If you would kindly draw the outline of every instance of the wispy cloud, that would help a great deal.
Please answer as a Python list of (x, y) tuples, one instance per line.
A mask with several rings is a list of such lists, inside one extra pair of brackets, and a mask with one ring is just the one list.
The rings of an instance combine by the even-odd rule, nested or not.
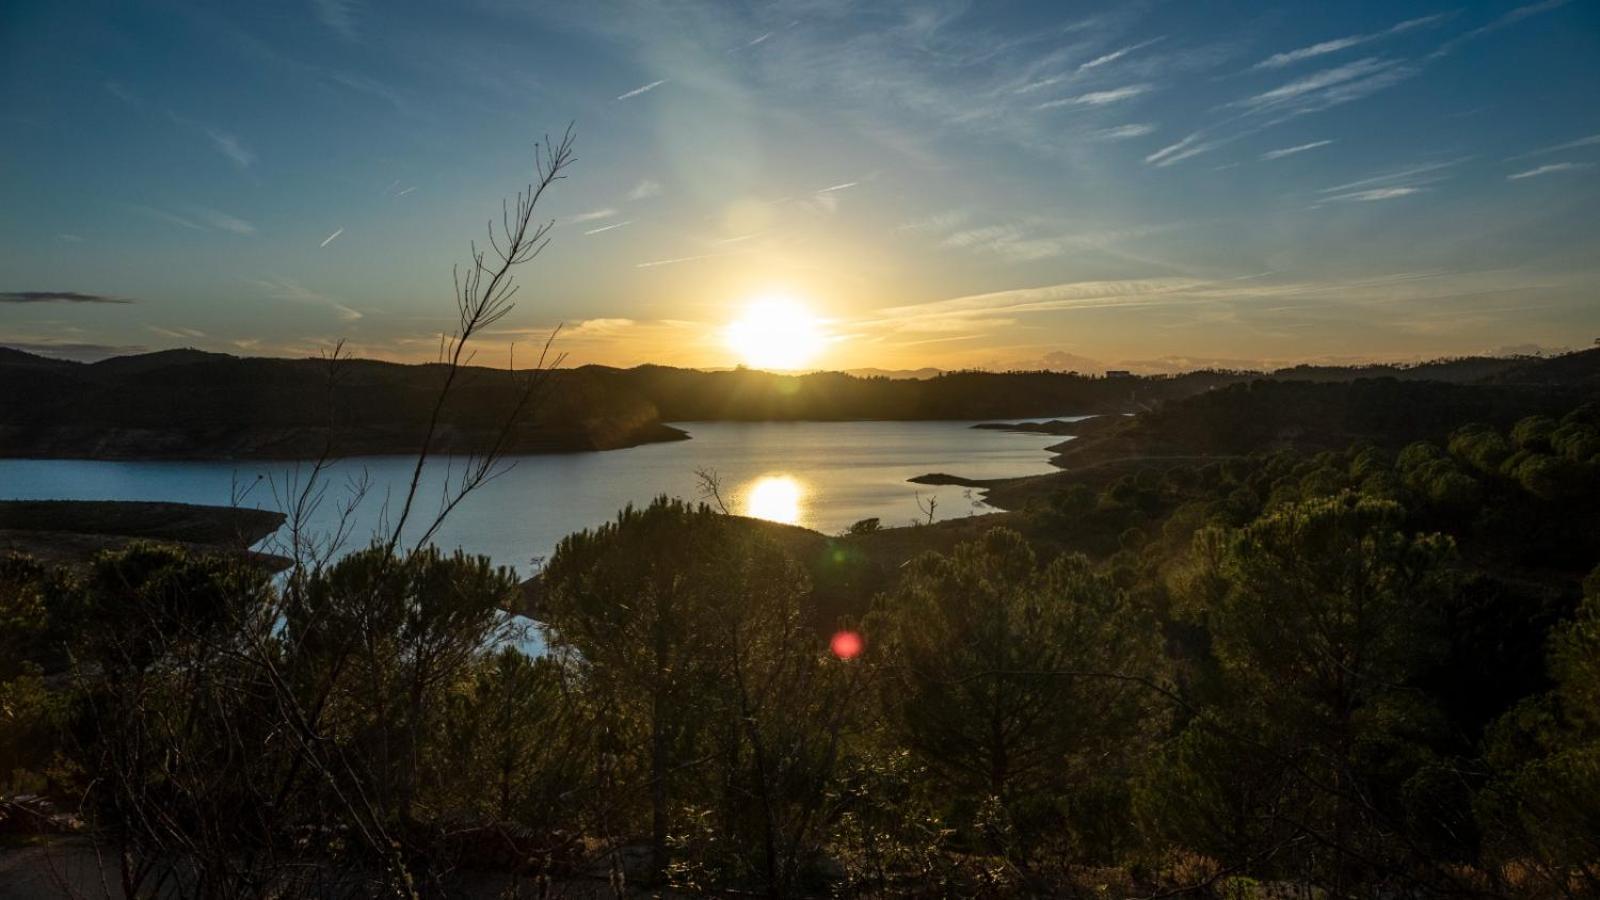
[(195, 208), (191, 211), (206, 225), (215, 230), (224, 231), (240, 235), (249, 235), (256, 233), (256, 228), (252, 223), (234, 216), (214, 210), (203, 208)]
[(205, 332), (191, 328), (176, 327), (170, 328), (154, 325), (147, 325), (147, 330), (160, 335), (175, 339), (194, 339), (206, 337)]
[(1411, 165), (1322, 189), (1321, 194), (1336, 194), (1380, 187), (1417, 187), (1433, 183), (1448, 177), (1446, 171), (1472, 158), (1462, 157), (1457, 159)]
[(1182, 161), (1207, 152), (1221, 145), (1222, 141), (1206, 141), (1204, 132), (1195, 132), (1174, 143), (1155, 151), (1144, 158), (1144, 163), (1160, 167), (1167, 167)]
[(1261, 155), (1261, 160), (1274, 160), (1330, 145), (1335, 141), (1329, 139), (1268, 151)]
[(945, 237), (940, 244), (945, 247), (960, 249), (983, 245), (991, 245), (998, 241), (1015, 237), (1017, 233), (1015, 229), (1007, 226), (990, 225), (953, 232)]
[(662, 194), (662, 185), (651, 179), (646, 178), (640, 180), (628, 193), (627, 198), (631, 201), (637, 201), (652, 198)]
[(326, 247), (343, 233), (344, 229), (342, 226), (329, 235), (320, 243), (319, 247), (324, 248)]
[(99, 294), (64, 291), (14, 291), (0, 293), (0, 303), (18, 304), (49, 303), (129, 304), (135, 302), (131, 299)]
[(1527, 18), (1565, 6), (1570, 0), (1543, 0), (1515, 8), (1484, 25), (1471, 30), (1448, 41), (1432, 53), (1428, 58), (1434, 59), (1447, 55), (1463, 44), (1522, 21)]
[(619, 332), (633, 327), (637, 324), (635, 320), (628, 318), (613, 317), (611, 318), (596, 318), (583, 320), (563, 328), (560, 335), (564, 339), (586, 339), (613, 335)]
[(1114, 308), (1169, 308), (1179, 321), (1232, 320), (1242, 312), (1265, 314), (1314, 309), (1326, 314), (1343, 308), (1367, 321), (1383, 321), (1386, 327), (1406, 328), (1417, 327), (1419, 309), (1460, 320), (1463, 312), (1457, 301), (1467, 297), (1519, 293), (1560, 286), (1547, 278), (1532, 278), (1522, 271), (1457, 271), (1429, 270), (1329, 279), (1295, 279), (1267, 271), (1230, 278), (1144, 278), (1110, 281), (1071, 282), (998, 291), (879, 310), (851, 324), (866, 331), (928, 333), (983, 331), (1012, 322), (1026, 316)]
[(253, 235), (256, 230), (253, 224), (240, 218), (214, 210), (200, 207), (184, 207), (182, 214), (159, 208), (144, 206), (131, 207), (142, 214), (179, 227), (200, 231), (223, 231), (239, 235)]
[(359, 4), (356, 0), (312, 0), (312, 8), (317, 18), (327, 27), (346, 39), (353, 39), (357, 36), (356, 29), (356, 15)]
[(575, 223), (573, 224), (613, 217), (617, 214), (617, 210), (613, 208), (603, 208), (583, 213), (578, 214), (568, 217), (568, 221)]
[(1076, 309), (1145, 305), (1155, 301), (1171, 301), (1169, 295), (1200, 288), (1210, 283), (1202, 280), (1178, 278), (1154, 278), (1117, 281), (1073, 282), (985, 293), (881, 310), (871, 320), (861, 323), (867, 326), (888, 326), (897, 330), (924, 331), (958, 330), (978, 324), (992, 324), (993, 317)]
[(206, 128), (205, 133), (217, 150), (230, 160), (237, 166), (242, 169), (250, 167), (256, 160), (256, 155), (248, 148), (234, 135), (211, 128)]
[(103, 84), (106, 90), (119, 100), (128, 105), (137, 107), (142, 105), (142, 100), (137, 94), (118, 81), (108, 80)]
[(265, 291), (270, 298), (307, 304), (324, 306), (332, 310), (342, 321), (351, 322), (364, 318), (364, 314), (337, 299), (307, 288), (293, 279), (277, 277), (271, 277), (256, 280), (256, 285)]
[(1591, 146), (1600, 145), (1600, 134), (1595, 134), (1562, 143), (1536, 149), (1513, 157), (1509, 157), (1507, 161), (1514, 161), (1527, 158)]
[(634, 268), (648, 268), (675, 264), (712, 258), (725, 254), (703, 254), (697, 255), (657, 260), (637, 263)]
[(1566, 162), (1542, 165), (1530, 170), (1508, 175), (1506, 180), (1519, 180), (1551, 174), (1586, 170), (1592, 168), (1594, 164), (1590, 163)]
[(1116, 61), (1133, 52), (1163, 40), (1159, 37), (1119, 49), (1090, 60), (1080, 65), (1077, 70), (1081, 73)]
[(1332, 68), (1325, 69), (1239, 101), (1233, 104), (1254, 112), (1279, 110), (1288, 107), (1301, 107), (1301, 111), (1311, 111), (1362, 97), (1412, 74), (1395, 61), (1369, 57)]
[(1371, 189), (1332, 195), (1323, 198), (1322, 202), (1368, 202), (1392, 199), (1413, 195), (1422, 192), (1425, 188), (1406, 186), (1404, 187), (1392, 187)]
[(1035, 108), (1041, 110), (1073, 106), (1103, 106), (1140, 96), (1152, 90), (1152, 84), (1135, 84), (1118, 88), (1086, 93), (1069, 98), (1062, 98), (1038, 104)]
[(1087, 136), (1090, 140), (1107, 141), (1130, 139), (1145, 136), (1153, 133), (1157, 130), (1155, 125), (1143, 123), (1133, 123), (1089, 132)]
[(149, 217), (180, 227), (192, 230), (208, 230), (203, 226), (190, 218), (165, 210), (153, 207), (141, 206), (136, 206), (132, 208)]
[(912, 223), (913, 230), (944, 232), (939, 243), (945, 248), (991, 253), (1010, 263), (1023, 263), (1060, 257), (1076, 251), (1122, 254), (1113, 247), (1123, 241), (1187, 227), (1182, 222), (1085, 232), (1069, 230), (1060, 222), (1032, 219), (1012, 223), (980, 225), (968, 228), (937, 228), (938, 217), (924, 222)]
[(615, 100), (626, 100), (638, 96), (655, 89), (667, 83), (671, 79), (662, 79), (649, 83), (628, 91), (616, 97)]
[(1305, 60), (1332, 53), (1422, 27), (1436, 24), (1448, 18), (1450, 14), (1438, 14), (1403, 21), (1385, 30), (1371, 33), (1351, 35), (1326, 41), (1273, 55), (1254, 65), (1255, 69), (1273, 69), (1282, 68)]
[(935, 232), (947, 232), (960, 226), (971, 218), (971, 214), (968, 210), (954, 209), (940, 212), (921, 218), (908, 221), (897, 226), (896, 231), (920, 233)]

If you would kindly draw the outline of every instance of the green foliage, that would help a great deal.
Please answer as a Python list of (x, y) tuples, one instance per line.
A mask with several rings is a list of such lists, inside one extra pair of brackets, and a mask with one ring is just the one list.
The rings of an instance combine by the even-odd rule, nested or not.
[(874, 517), (858, 520), (847, 529), (848, 534), (857, 536), (876, 532), (880, 530), (881, 526), (880, 518)]
[(825, 657), (818, 637), (806, 627), (802, 602), (810, 587), (803, 571), (774, 544), (711, 509), (662, 498), (642, 509), (626, 508), (614, 522), (563, 540), (544, 574), (547, 594), (541, 610), (552, 648), (565, 652), (627, 766), (617, 776), (647, 799), (655, 868), (688, 888), (711, 881), (753, 881), (786, 892), (804, 876), (829, 823), (827, 787), (842, 753), (842, 735), (856, 710), (858, 667)]
[(1574, 618), (1555, 632), (1550, 641), (1550, 669), (1556, 687), (1546, 696), (1529, 699), (1506, 714), (1491, 734), (1489, 758), (1498, 774), (1477, 799), (1477, 816), (1489, 838), (1489, 852), (1500, 861), (1522, 865), (1549, 888), (1560, 891), (1576, 888), (1582, 893), (1600, 892), (1600, 572), (1599, 568), (1589, 578), (1586, 592)]
[(1512, 441), (1516, 448), (1544, 452), (1550, 450), (1550, 439), (1555, 429), (1555, 423), (1549, 416), (1530, 416), (1517, 422), (1511, 431)]
[(98, 556), (83, 579), (74, 602), (87, 658), (117, 674), (141, 673), (160, 662), (167, 654), (225, 649), (243, 619), (259, 608), (271, 589), (265, 572), (219, 556), (191, 556), (181, 549), (158, 544), (135, 544), (127, 549)]
[[(430, 550), (393, 556), (376, 547), (274, 580), (240, 561), (139, 544), (70, 574), (18, 557), (0, 558), (0, 772), (10, 788), (81, 798), (95, 828), (127, 849), (133, 893), (149, 893), (154, 877), (268, 884), (281, 896), (317, 893), (304, 873), (336, 871), (367, 893), (447, 884), (453, 869), (481, 866), (540, 880), (609, 866), (614, 880), (688, 892), (957, 896), (1200, 893), (1251, 897), (1284, 885), (1343, 896), (1378, 892), (1574, 896), (1600, 892), (1600, 570), (1576, 588), (1600, 555), (1598, 413), (1591, 407), (1502, 430), (1475, 424), (1395, 453), (1377, 446), (1077, 471), (1009, 523), (947, 551), (884, 564), (899, 542), (944, 540), (946, 527), (879, 535), (871, 519), (819, 545), (815, 587), (784, 550), (793, 534), (664, 498), (567, 539), (531, 586), (479, 558)], [(529, 657), (514, 611), (528, 604), (540, 620), (549, 653)], [(827, 652), (831, 627), (856, 630), (866, 650), (847, 662)]]
[(46, 600), (45, 567), (26, 557), (14, 554), (0, 555), (0, 681), (18, 675), (25, 662), (39, 653), (49, 625), (49, 613)]
[(1043, 567), (1017, 532), (995, 530), (945, 556), (929, 554), (912, 561), (897, 588), (880, 601), (881, 642), (887, 668), (882, 694), (888, 726), (965, 805), (965, 818), (972, 823), (985, 798), (995, 798), (1008, 815), (1029, 822), (1023, 835), (1044, 830), (1042, 820), (1063, 820), (1072, 831), (1073, 805), (1094, 793), (1097, 783), (1126, 771), (1140, 753), (1141, 737), (1161, 721), (1145, 682), (1158, 669), (1153, 622), (1082, 557), (1063, 557)]
[(1449, 453), (1466, 461), (1480, 472), (1495, 473), (1512, 451), (1512, 446), (1504, 437), (1488, 426), (1480, 424), (1472, 424), (1459, 429), (1451, 438), (1448, 445)]
[(565, 794), (582, 781), (584, 760), (592, 748), (570, 738), (579, 730), (572, 719), (580, 714), (563, 694), (561, 666), (548, 657), (532, 658), (518, 648), (507, 646), (474, 659), (468, 673), (448, 694), (441, 715), (441, 740), (429, 744), (429, 766), (440, 773), (440, 800), (449, 803), (456, 819), (513, 822), (548, 831), (559, 828), (569, 820), (562, 810)]
[[(1332, 886), (1349, 884), (1356, 868), (1386, 856), (1385, 832), (1400, 810), (1372, 805), (1372, 797), (1395, 796), (1429, 754), (1426, 741), (1437, 717), (1413, 685), (1443, 649), (1435, 622), (1436, 610), (1448, 594), (1453, 547), (1447, 539), (1406, 534), (1400, 506), (1344, 493), (1281, 507), (1234, 533), (1203, 532), (1195, 537), (1195, 568), (1182, 582), (1187, 609), (1205, 625), (1219, 677), (1212, 704), (1191, 722), (1147, 792), (1146, 807), (1162, 833), (1191, 835), (1198, 847), (1233, 857), (1265, 853), (1305, 828), (1331, 837), (1335, 852), (1328, 860), (1306, 859), (1305, 866)], [(1279, 854), (1285, 866), (1294, 854)]]

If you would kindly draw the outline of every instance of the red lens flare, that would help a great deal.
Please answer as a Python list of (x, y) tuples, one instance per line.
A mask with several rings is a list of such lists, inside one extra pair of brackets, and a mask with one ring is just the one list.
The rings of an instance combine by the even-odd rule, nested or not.
[(830, 648), (834, 655), (843, 660), (851, 660), (860, 654), (863, 648), (863, 641), (861, 636), (854, 631), (844, 630), (836, 633), (831, 637)]

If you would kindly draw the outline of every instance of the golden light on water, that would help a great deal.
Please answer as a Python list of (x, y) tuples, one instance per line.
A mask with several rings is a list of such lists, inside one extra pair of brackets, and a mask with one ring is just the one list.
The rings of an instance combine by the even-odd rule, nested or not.
[(739, 318), (726, 327), (724, 334), (726, 345), (747, 365), (755, 368), (781, 370), (798, 369), (810, 363), (824, 348), (826, 341), (819, 319), (802, 304), (786, 296), (774, 295), (756, 299), (745, 308)]
[(807, 490), (804, 483), (790, 475), (780, 474), (762, 476), (750, 484), (744, 491), (741, 512), (745, 516), (789, 524), (799, 524), (802, 518)]

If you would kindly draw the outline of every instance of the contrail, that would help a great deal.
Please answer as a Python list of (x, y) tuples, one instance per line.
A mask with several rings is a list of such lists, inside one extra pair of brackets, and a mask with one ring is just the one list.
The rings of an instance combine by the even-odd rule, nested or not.
[(615, 100), (625, 100), (640, 95), (649, 91), (666, 83), (666, 79), (655, 81), (619, 95)]
[(325, 247), (341, 235), (344, 229), (341, 227), (321, 242), (320, 247), (326, 248)]

